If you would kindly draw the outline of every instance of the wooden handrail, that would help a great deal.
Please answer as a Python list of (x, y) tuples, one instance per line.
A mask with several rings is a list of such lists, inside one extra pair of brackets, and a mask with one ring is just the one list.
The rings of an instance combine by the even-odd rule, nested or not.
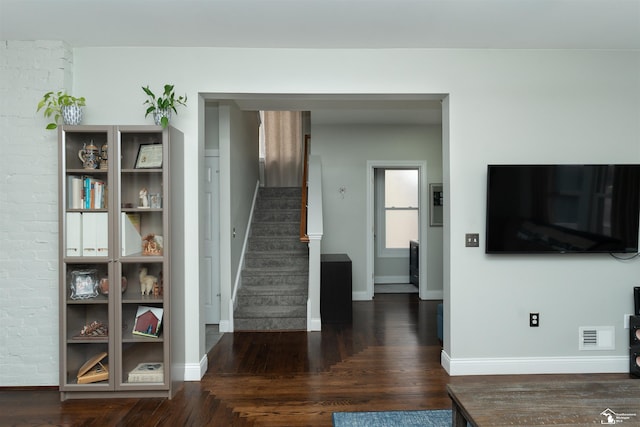
[(304, 141), (303, 168), (303, 172), (301, 188), (302, 189), (301, 204), (300, 236), (300, 242), (309, 242), (309, 238), (307, 232), (307, 215), (308, 193), (308, 163), (310, 139), (310, 135), (306, 133)]

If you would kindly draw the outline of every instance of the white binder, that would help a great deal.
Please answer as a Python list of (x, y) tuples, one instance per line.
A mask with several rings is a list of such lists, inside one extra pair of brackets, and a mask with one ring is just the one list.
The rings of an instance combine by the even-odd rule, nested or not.
[(108, 213), (104, 212), (86, 212), (82, 214), (82, 250), (83, 256), (108, 256)]
[(142, 252), (142, 238), (139, 230), (140, 218), (139, 214), (128, 214), (123, 212), (121, 215), (121, 256), (129, 256), (134, 254), (138, 254)]
[(66, 212), (66, 256), (83, 256), (82, 247), (82, 214), (79, 212)]
[(108, 241), (108, 212), (100, 212), (94, 213), (96, 216), (96, 242), (97, 256), (105, 257), (109, 255), (108, 250), (109, 246)]

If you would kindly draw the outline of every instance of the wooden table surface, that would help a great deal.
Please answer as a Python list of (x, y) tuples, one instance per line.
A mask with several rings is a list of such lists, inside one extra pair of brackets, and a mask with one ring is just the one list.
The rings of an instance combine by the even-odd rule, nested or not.
[(568, 381), (497, 384), (448, 384), (447, 389), (453, 403), (453, 427), (466, 425), (466, 420), (476, 427), (513, 425), (539, 426), (544, 425), (565, 426), (588, 425), (605, 425), (640, 426), (640, 380), (627, 380), (597, 381)]

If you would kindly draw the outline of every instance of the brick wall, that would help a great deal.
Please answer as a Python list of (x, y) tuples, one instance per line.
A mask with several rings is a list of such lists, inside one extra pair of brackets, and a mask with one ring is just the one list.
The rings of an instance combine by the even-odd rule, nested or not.
[(41, 113), (36, 113), (37, 104), (45, 92), (52, 90), (71, 89), (73, 53), (66, 43), (55, 41), (0, 41), (0, 386), (41, 385), (58, 385), (58, 293), (57, 132), (45, 130), (46, 120)]

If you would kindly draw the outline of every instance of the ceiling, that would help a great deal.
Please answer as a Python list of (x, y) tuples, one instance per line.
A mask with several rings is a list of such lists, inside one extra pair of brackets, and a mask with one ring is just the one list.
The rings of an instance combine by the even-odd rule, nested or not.
[(179, 46), (282, 48), (457, 48), (590, 49), (640, 49), (640, 0), (54, 0), (0, 0), (0, 40), (65, 40), (75, 47), (98, 46)]
[[(73, 47), (132, 46), (352, 49), (391, 48), (596, 49), (640, 49), (640, 0), (54, 0), (0, 0), (0, 40), (64, 40)], [(318, 99), (273, 96), (237, 100), (243, 109), (311, 109), (314, 122), (436, 124), (441, 120), (440, 97), (414, 99), (381, 97), (358, 99), (343, 96)]]

